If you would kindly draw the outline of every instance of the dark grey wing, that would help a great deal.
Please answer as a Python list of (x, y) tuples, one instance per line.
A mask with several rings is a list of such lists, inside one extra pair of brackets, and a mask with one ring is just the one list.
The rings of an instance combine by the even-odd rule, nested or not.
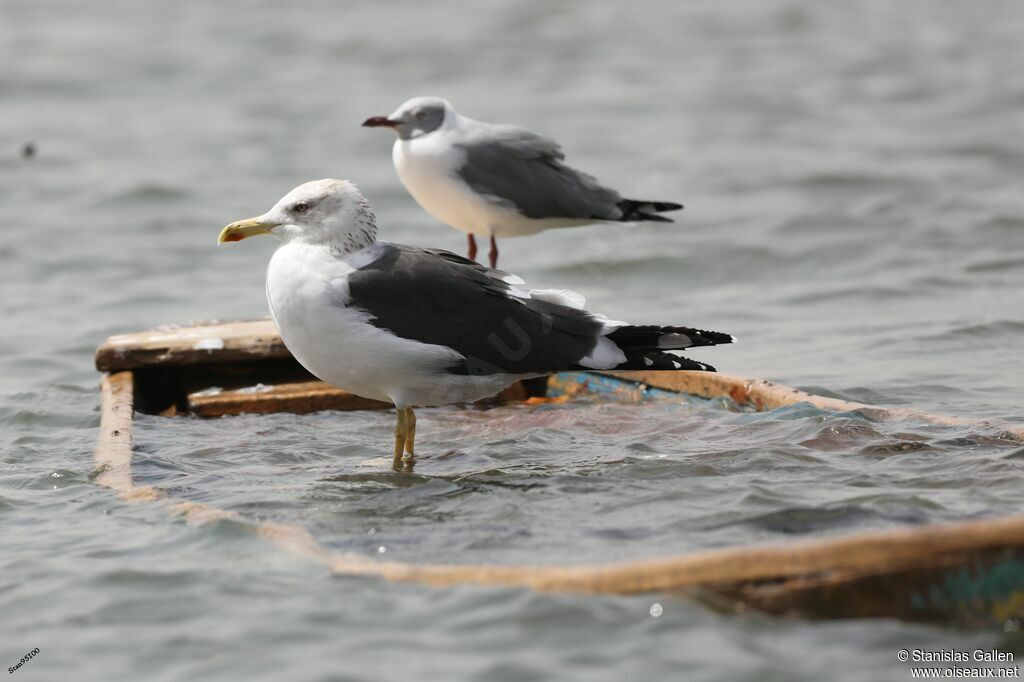
[(521, 278), (511, 273), (498, 269), (485, 267), (473, 260), (445, 250), (437, 249), (424, 249), (425, 252), (458, 265), (463, 265), (473, 267), (480, 270), (489, 277), (510, 284), (522, 284), (525, 282)]
[(600, 184), (594, 177), (571, 168), (562, 162), (564, 155), (556, 142), (519, 127), (481, 124), (458, 145), (465, 153), (465, 164), (456, 172), (471, 188), (497, 202), (515, 209), (524, 216), (532, 219), (559, 218), (586, 220), (618, 220), (623, 214), (619, 204), (623, 199), (617, 192)]
[(396, 245), (386, 245), (380, 258), (348, 276), (349, 306), (364, 310), (372, 316), (372, 323), (403, 338), (449, 347), (464, 356), (465, 360), (450, 368), (451, 372), (460, 374), (539, 373), (583, 368), (577, 363), (591, 353), (604, 329), (603, 323), (585, 311), (542, 300), (520, 298), (513, 294), (513, 287), (482, 266), (447, 252), (429, 251)]

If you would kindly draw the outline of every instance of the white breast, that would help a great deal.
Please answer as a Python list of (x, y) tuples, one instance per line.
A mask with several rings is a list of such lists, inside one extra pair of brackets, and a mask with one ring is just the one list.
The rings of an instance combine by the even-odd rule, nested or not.
[(435, 218), (462, 231), (483, 236), (508, 234), (508, 227), (527, 220), (513, 210), (474, 192), (455, 172), (464, 162), (465, 154), (451, 143), (451, 135), (447, 130), (437, 132), (408, 140), (397, 140), (393, 148), (393, 163), (403, 184), (418, 203)]
[(524, 216), (509, 204), (496, 197), (486, 198), (472, 189), (455, 172), (464, 163), (465, 155), (452, 141), (453, 131), (439, 130), (430, 134), (407, 140), (396, 140), (392, 153), (394, 165), (402, 183), (418, 203), (429, 213), (440, 221), (467, 233), (485, 236), (505, 237), (530, 235), (545, 229), (583, 225), (594, 221), (588, 220), (557, 218), (530, 219)]

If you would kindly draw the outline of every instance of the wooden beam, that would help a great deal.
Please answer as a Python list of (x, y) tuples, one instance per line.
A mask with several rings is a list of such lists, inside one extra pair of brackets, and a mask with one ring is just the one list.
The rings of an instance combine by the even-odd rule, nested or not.
[(336, 557), (330, 565), (337, 573), (375, 575), (391, 580), (441, 586), (467, 584), (521, 586), (543, 591), (626, 594), (680, 592), (708, 599), (734, 610), (738, 605), (771, 613), (836, 618), (859, 617), (896, 617), (913, 620), (1000, 624), (1009, 619), (1024, 616), (1024, 515), (1003, 518), (859, 533), (837, 538), (817, 539), (697, 552), (685, 555), (607, 565), (550, 567), (445, 565), (385, 563), (349, 556)]
[(728, 398), (742, 406), (749, 406), (758, 411), (772, 410), (799, 403), (808, 403), (826, 411), (839, 412), (856, 412), (870, 419), (882, 421), (918, 420), (945, 426), (979, 425), (999, 429), (1006, 438), (1024, 441), (1024, 428), (1007, 423), (938, 415), (911, 408), (882, 407), (810, 394), (795, 388), (767, 380), (746, 378), (719, 373), (688, 371), (620, 371), (616, 372), (601, 372), (601, 374), (640, 383), (653, 387), (710, 399)]
[(360, 397), (319, 381), (266, 385), (261, 385), (235, 390), (215, 390), (208, 389), (188, 395), (188, 411), (204, 418), (249, 413), (272, 413), (279, 412), (306, 413), (324, 410), (336, 410), (387, 409), (393, 407), (391, 404)]
[[(250, 413), (265, 413), (288, 412), (301, 414), (324, 410), (338, 410), (342, 411), (392, 409), (392, 404), (364, 398), (318, 381), (310, 381), (269, 385), (257, 385), (234, 390), (204, 389), (188, 395), (188, 411), (201, 417), (212, 417)], [(487, 404), (521, 401), (531, 396), (522, 382), (517, 382), (498, 395), (480, 402)]]
[(160, 329), (111, 337), (98, 348), (95, 359), (97, 369), (108, 372), (132, 369), (153, 365), (181, 365), (235, 362), (291, 357), (271, 320), (253, 321)]
[(101, 415), (100, 432), (95, 453), (96, 471), (96, 483), (120, 491), (131, 489), (132, 431), (134, 391), (133, 376), (131, 372), (118, 372), (113, 374), (104, 374), (101, 379)]

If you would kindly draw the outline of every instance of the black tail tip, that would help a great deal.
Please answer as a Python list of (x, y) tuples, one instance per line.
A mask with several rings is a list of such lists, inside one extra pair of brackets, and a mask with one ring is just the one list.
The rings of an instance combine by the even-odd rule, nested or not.
[(722, 345), (736, 343), (737, 339), (733, 334), (707, 330), (694, 330), (695, 341), (699, 339), (702, 343), (696, 343), (693, 345)]
[(622, 213), (620, 220), (624, 222), (639, 221), (674, 222), (670, 219), (656, 214), (663, 212), (680, 210), (685, 207), (681, 204), (670, 202), (648, 201), (624, 199), (617, 203)]

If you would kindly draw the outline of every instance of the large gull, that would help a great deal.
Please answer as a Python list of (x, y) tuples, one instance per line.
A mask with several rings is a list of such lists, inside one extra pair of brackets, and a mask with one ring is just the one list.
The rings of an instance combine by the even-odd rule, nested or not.
[(403, 184), (421, 206), (440, 221), (468, 234), (468, 257), (475, 260), (477, 249), (475, 234), (490, 238), (489, 266), (496, 267), (498, 255), (496, 237), (531, 235), (547, 228), (576, 226), (599, 222), (672, 221), (659, 213), (683, 208), (679, 203), (626, 199), (615, 190), (601, 185), (596, 179), (565, 164), (561, 146), (553, 140), (517, 126), (484, 123), (459, 114), (448, 101), (437, 97), (417, 97), (404, 102), (392, 115), (367, 118), (364, 127), (390, 127), (399, 135), (392, 149), (393, 163)]
[(646, 369), (715, 371), (709, 366), (665, 351), (733, 342), (731, 335), (679, 326), (632, 326), (583, 310), (584, 298), (570, 291), (527, 289), (521, 279), (445, 251), (410, 247), (377, 241), (377, 226), (371, 207), (355, 185), (345, 180), (324, 179), (297, 186), (262, 216), (231, 223), (222, 229), (217, 243), (231, 242), (270, 233), (281, 241), (267, 268), (266, 292), (271, 313), (287, 348), (304, 367), (323, 381), (364, 397), (393, 403), (397, 409), (394, 461), (413, 456), (416, 419), (412, 408), (468, 402), (496, 394), (519, 379), (568, 370)]

